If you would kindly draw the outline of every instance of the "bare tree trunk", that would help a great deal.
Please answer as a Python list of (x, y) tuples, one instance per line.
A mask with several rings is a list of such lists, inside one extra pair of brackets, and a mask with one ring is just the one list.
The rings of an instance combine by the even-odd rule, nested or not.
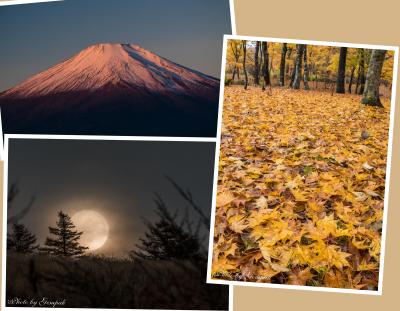
[(255, 53), (255, 59), (254, 57), (255, 63), (254, 80), (256, 85), (259, 85), (259, 80), (260, 68), (259, 55), (260, 45), (260, 41), (258, 41), (256, 42)]
[(263, 71), (264, 83), (265, 83), (263, 88), (264, 90), (266, 86), (270, 85), (269, 63), (268, 47), (268, 43), (266, 42), (262, 42), (263, 63)]
[(288, 47), (287, 50), (288, 54), (288, 58), (290, 58), (292, 54), (293, 50), (293, 47)]
[(353, 93), (358, 94), (358, 90), (360, 82), (360, 67), (358, 66), (357, 74), (357, 78), (356, 83), (355, 92)]
[(302, 68), (302, 59), (303, 57), (304, 45), (300, 44), (297, 44), (296, 47), (296, 57), (294, 74), (294, 78), (292, 88), (295, 89), (299, 89), (300, 87), (301, 76)]
[(351, 95), (352, 92), (352, 86), (354, 77), (355, 67), (354, 65), (351, 70), (350, 78), (349, 82), (348, 91)]
[(245, 82), (244, 89), (246, 90), (248, 86), (248, 79), (246, 67), (246, 62), (247, 46), (247, 42), (246, 40), (242, 40), (243, 58), (243, 70), (245, 77)]
[[(290, 77), (289, 87), (292, 87), (293, 82), (294, 78), (291, 66), (289, 65), (291, 64), (287, 64), (286, 67), (286, 76)], [(293, 51), (293, 47), (288, 47), (287, 50), (287, 59), (290, 59)]]
[(290, 75), (290, 80), (289, 87), (292, 88), (293, 86), (294, 81), (295, 77), (296, 65), (294, 65), (294, 69), (293, 67), (291, 74)]
[(366, 105), (376, 106), (383, 107), (380, 100), (379, 95), (379, 89), (380, 83), (383, 64), (385, 58), (386, 50), (377, 50), (373, 49), (371, 55), (367, 73), (365, 87), (363, 95), (361, 102)]
[(307, 58), (307, 45), (304, 45), (303, 51), (304, 65), (304, 73), (303, 78), (304, 88), (305, 90), (309, 90), (310, 88), (308, 83), (309, 77), (309, 70)]
[(345, 79), (346, 65), (347, 51), (347, 47), (341, 47), (340, 49), (339, 62), (337, 77), (336, 86), (336, 93), (344, 94), (345, 92)]
[(235, 74), (237, 74), (239, 80), (240, 80), (240, 76), (238, 66), (237, 68), (237, 64), (239, 61), (240, 54), (238, 48), (237, 44), (235, 42), (234, 46), (233, 44), (231, 44), (231, 48), (234, 56), (235, 58), (235, 65), (233, 70), (232, 79), (232, 83), (233, 83), (235, 78)]
[(280, 86), (284, 86), (285, 84), (285, 65), (287, 49), (287, 43), (283, 43), (282, 46), (281, 52), (280, 69), (280, 80), (279, 84)]
[[(271, 55), (269, 57), (270, 61), (269, 59), (269, 71), (270, 75), (274, 72), (273, 65), (274, 54), (273, 43), (270, 43), (271, 49)], [(272, 84), (272, 81), (271, 82)]]
[(359, 84), (360, 88), (358, 92), (359, 96), (363, 94), (366, 80), (365, 79), (365, 53), (364, 49), (360, 49), (359, 70), (359, 80), (360, 78)]
[(238, 66), (236, 66), (236, 72), (237, 78), (240, 82), (241, 79), (240, 74), (240, 70)]

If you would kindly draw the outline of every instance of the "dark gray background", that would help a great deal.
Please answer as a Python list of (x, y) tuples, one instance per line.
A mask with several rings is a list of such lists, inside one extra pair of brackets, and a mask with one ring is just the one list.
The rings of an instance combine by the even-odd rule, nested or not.
[[(95, 209), (105, 216), (110, 226), (110, 238), (98, 252), (110, 255), (123, 255), (133, 248), (139, 237), (143, 236), (145, 228), (142, 221), (142, 216), (151, 221), (157, 220), (155, 213), (154, 193), (160, 194), (172, 211), (178, 209), (181, 215), (187, 205), (163, 174), (167, 174), (183, 187), (191, 191), (196, 202), (201, 205), (206, 215), (210, 215), (211, 209), (213, 174), (215, 150), (215, 143), (197, 142), (154, 142), (120, 141), (49, 140), (37, 139), (9, 139), (9, 159), (8, 186), (17, 181), (20, 192), (8, 212), (10, 217), (25, 207), (31, 196), (35, 194), (37, 198), (31, 210), (21, 221), (38, 237), (38, 242), (43, 243), (48, 233), (48, 225), (55, 225), (57, 211), (62, 209), (72, 216), (76, 211), (87, 208)], [(192, 211), (191, 216), (196, 221), (199, 217)]]

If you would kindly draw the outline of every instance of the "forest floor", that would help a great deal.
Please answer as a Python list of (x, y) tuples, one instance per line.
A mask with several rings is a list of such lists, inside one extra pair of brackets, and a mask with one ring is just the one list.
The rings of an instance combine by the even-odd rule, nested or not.
[(383, 100), (384, 109), (361, 105), (360, 96), (332, 94), (324, 92), (272, 88), (272, 94), (254, 87), (247, 90), (237, 86), (225, 88), (214, 243), (212, 278), (218, 279), (342, 288), (378, 290), (382, 223), (383, 217), (386, 163), (389, 126), (390, 102), (387, 98)]

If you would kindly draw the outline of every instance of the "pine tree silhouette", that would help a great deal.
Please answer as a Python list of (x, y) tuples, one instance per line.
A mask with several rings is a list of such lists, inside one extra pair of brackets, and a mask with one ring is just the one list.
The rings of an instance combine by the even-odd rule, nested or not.
[(130, 252), (131, 257), (156, 260), (167, 260), (178, 259), (182, 260), (186, 259), (193, 260), (197, 260), (202, 259), (200, 245), (198, 238), (193, 234), (184, 229), (182, 225), (177, 222), (176, 217), (169, 212), (166, 205), (159, 196), (155, 200), (157, 207), (156, 212), (160, 218), (158, 222), (152, 223), (145, 221), (148, 230), (145, 234), (145, 238), (140, 238), (140, 244), (135, 245), (137, 249)]
[(89, 247), (84, 247), (79, 244), (79, 240), (83, 232), (79, 232), (75, 230), (75, 226), (72, 222), (71, 217), (59, 210), (58, 215), (57, 227), (49, 227), (50, 234), (54, 235), (54, 238), (48, 237), (45, 242), (46, 247), (42, 248), (42, 250), (46, 251), (53, 255), (69, 257), (83, 255), (85, 251)]
[(36, 239), (35, 235), (31, 233), (25, 225), (17, 223), (12, 224), (11, 232), (7, 234), (7, 250), (12, 250), (16, 252), (26, 254), (34, 252), (39, 247), (36, 243)]

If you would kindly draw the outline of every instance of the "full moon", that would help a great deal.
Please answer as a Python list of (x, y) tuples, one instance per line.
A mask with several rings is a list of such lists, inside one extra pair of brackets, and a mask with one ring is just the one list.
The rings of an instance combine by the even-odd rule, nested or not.
[(81, 245), (89, 248), (89, 251), (93, 251), (98, 249), (102, 247), (108, 239), (109, 231), (109, 227), (107, 222), (105, 218), (99, 213), (95, 211), (91, 210), (83, 210), (76, 213), (72, 216), (72, 221), (76, 227), (78, 231), (84, 231), (79, 241)]

